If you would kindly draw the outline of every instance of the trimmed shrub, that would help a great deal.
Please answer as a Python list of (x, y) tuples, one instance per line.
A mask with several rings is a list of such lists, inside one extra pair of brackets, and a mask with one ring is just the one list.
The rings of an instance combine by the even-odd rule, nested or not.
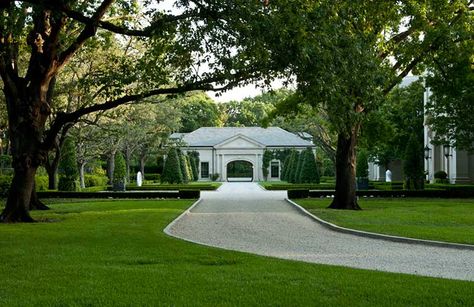
[(161, 177), (161, 175), (156, 173), (145, 173), (144, 176), (144, 180), (149, 181), (158, 181), (156, 182), (160, 181)]
[(320, 183), (320, 177), (319, 170), (312, 148), (308, 148), (302, 152), (302, 163), (300, 171), (300, 175), (299, 182), (302, 183)]
[(305, 189), (300, 189), (302, 190), (288, 190), (288, 197), (289, 199), (293, 199), (308, 198), (309, 196), (309, 190)]
[(187, 160), (185, 155), (181, 153), (179, 154), (180, 164), (180, 169), (182, 174), (183, 182), (187, 183), (188, 182), (191, 180), (188, 166), (187, 165)]
[(186, 165), (185, 163), (186, 167), (187, 173), (189, 176), (189, 181), (194, 181), (195, 179), (191, 165), (190, 158), (188, 155), (185, 155), (186, 161)]
[(120, 151), (115, 154), (115, 162), (114, 171), (113, 182), (114, 190), (119, 191), (124, 191), (125, 189), (126, 167), (126, 163), (123, 155)]
[(88, 187), (102, 187), (107, 185), (108, 179), (107, 177), (103, 175), (99, 175), (85, 174), (84, 176), (85, 186)]
[(286, 177), (288, 182), (295, 183), (296, 173), (299, 157), (299, 152), (295, 151), (294, 150), (291, 154)]
[(161, 178), (161, 182), (174, 183), (183, 183), (183, 178), (181, 169), (180, 164), (180, 158), (176, 148), (173, 147), (169, 149), (165, 162), (163, 172)]
[(213, 181), (217, 181), (217, 180), (219, 177), (220, 176), (219, 173), (214, 173), (210, 175), (211, 180)]
[(360, 149), (357, 154), (356, 173), (356, 177), (363, 178), (367, 178), (369, 174), (368, 167), (368, 155), (366, 150), (364, 149)]
[(197, 181), (199, 178), (199, 161), (200, 163), (199, 157), (199, 153), (195, 151), (191, 151), (193, 152), (188, 152), (188, 156), (190, 157), (191, 166), (194, 180)]
[(76, 147), (74, 141), (68, 137), (64, 142), (61, 151), (61, 157), (58, 168), (59, 177), (58, 186), (58, 190), (63, 191), (78, 191), (80, 186), (79, 181), (79, 173), (77, 165), (76, 152)]
[(441, 179), (443, 180), (447, 179), (448, 176), (446, 172), (444, 171), (437, 171), (436, 173), (435, 171), (434, 178), (437, 179)]
[(35, 178), (35, 190), (38, 191), (44, 191), (48, 190), (49, 185), (48, 176), (40, 175), (36, 175)]
[(288, 170), (288, 166), (290, 162), (290, 155), (286, 156), (285, 160), (284, 160), (282, 172), (281, 176), (281, 180), (286, 181), (287, 179)]

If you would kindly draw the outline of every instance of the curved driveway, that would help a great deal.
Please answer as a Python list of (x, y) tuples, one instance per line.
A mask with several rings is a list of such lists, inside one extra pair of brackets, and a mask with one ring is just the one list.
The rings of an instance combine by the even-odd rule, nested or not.
[(167, 227), (166, 232), (172, 236), (207, 245), (268, 256), (309, 262), (375, 270), (413, 274), (474, 281), (474, 250), (468, 250), (393, 242), (378, 239), (362, 237), (333, 231), (321, 225), (285, 201), (286, 192), (278, 191), (264, 191), (255, 183), (224, 183), (217, 192), (203, 192), (200, 203), (184, 214)]

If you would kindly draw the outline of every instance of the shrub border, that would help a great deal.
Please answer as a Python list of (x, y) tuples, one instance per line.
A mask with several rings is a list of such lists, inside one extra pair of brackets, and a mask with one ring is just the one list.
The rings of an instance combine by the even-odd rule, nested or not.
[(200, 198), (200, 190), (180, 190), (178, 191), (173, 191), (133, 192), (72, 192), (50, 191), (45, 191), (37, 192), (38, 197), (43, 198), (133, 198), (137, 199), (158, 198), (165, 198), (196, 199)]

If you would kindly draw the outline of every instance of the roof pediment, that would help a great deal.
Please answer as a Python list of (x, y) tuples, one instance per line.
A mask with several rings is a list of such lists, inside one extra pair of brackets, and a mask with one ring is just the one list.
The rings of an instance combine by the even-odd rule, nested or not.
[(241, 134), (239, 134), (227, 139), (220, 143), (215, 145), (214, 147), (216, 148), (223, 149), (259, 149), (267, 147), (263, 144), (253, 139), (248, 137)]

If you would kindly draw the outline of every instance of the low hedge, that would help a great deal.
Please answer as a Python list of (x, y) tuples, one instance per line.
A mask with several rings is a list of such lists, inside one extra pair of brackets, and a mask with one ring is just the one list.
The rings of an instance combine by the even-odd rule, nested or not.
[(124, 198), (143, 199), (152, 198), (150, 199), (161, 198), (169, 198), (196, 199), (200, 197), (200, 191), (192, 190), (194, 191), (185, 190), (180, 191), (175, 191), (143, 192), (115, 192), (111, 191), (103, 192), (75, 192), (53, 191), (46, 191), (38, 192), (38, 197), (43, 198), (92, 198), (96, 199), (105, 198)]
[(278, 183), (274, 184), (266, 184), (264, 185), (265, 189), (270, 190), (302, 190), (306, 189), (311, 190), (334, 190), (335, 186), (334, 184), (285, 184)]
[[(0, 197), (6, 197), (10, 188), (12, 179), (12, 175), (0, 175)], [(48, 177), (46, 176), (36, 176), (35, 179), (35, 183), (36, 191), (44, 191), (48, 190)]]
[[(161, 174), (155, 173), (145, 173), (144, 176), (144, 180), (146, 180), (158, 182), (161, 180)], [(136, 175), (135, 178), (136, 180)]]
[[(474, 198), (474, 190), (451, 189), (453, 190), (392, 190), (394, 191), (386, 190), (375, 190), (371, 191), (367, 190), (363, 191), (356, 191), (356, 196), (367, 197), (412, 197), (435, 198)], [(329, 197), (334, 196), (335, 191), (297, 190), (288, 190), (288, 198), (307, 198), (309, 197), (314, 198)]]
[(216, 190), (217, 186), (209, 184), (193, 184), (189, 185), (183, 184), (176, 184), (148, 185), (144, 185), (140, 187), (139, 187), (135, 184), (130, 184), (126, 186), (126, 190), (129, 191), (157, 191), (178, 190)]

